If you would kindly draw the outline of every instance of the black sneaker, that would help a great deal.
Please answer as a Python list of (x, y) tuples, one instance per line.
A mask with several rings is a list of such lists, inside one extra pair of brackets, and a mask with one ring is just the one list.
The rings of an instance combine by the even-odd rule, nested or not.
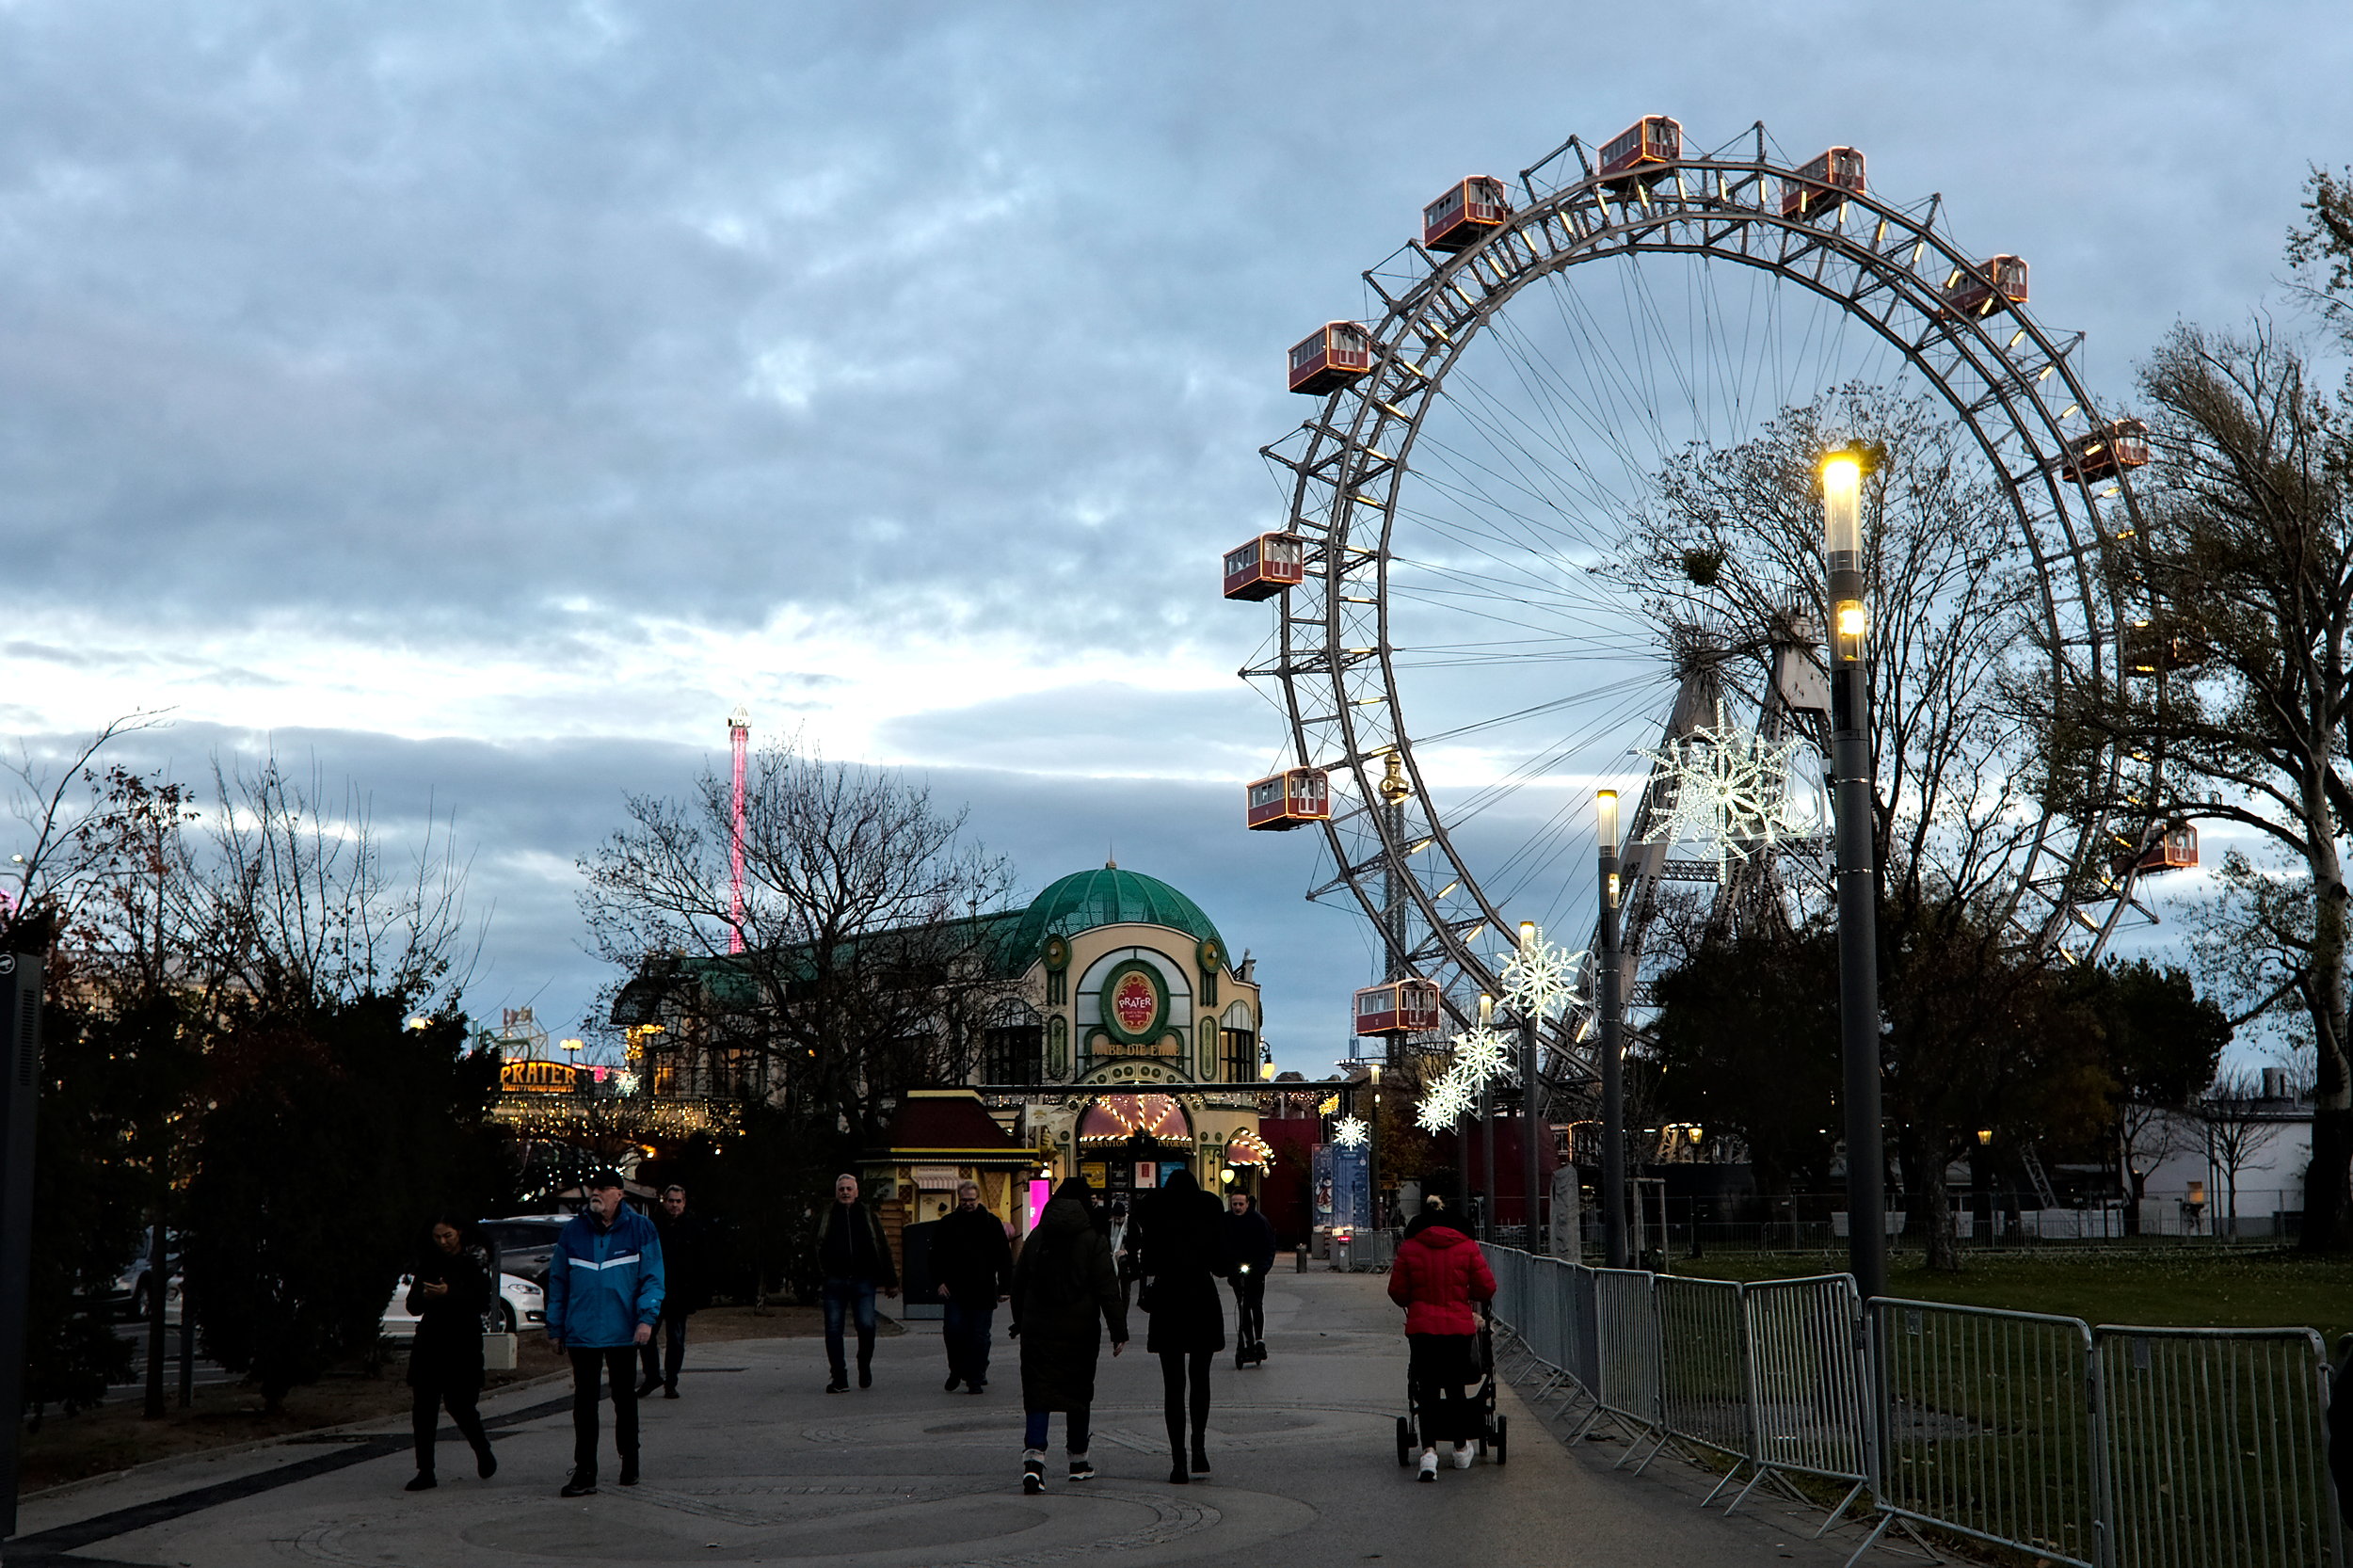
[(1025, 1458), (1023, 1463), (1022, 1486), (1025, 1495), (1041, 1495), (1045, 1489), (1043, 1458)]
[(828, 1382), (824, 1391), (829, 1394), (838, 1394), (847, 1392), (849, 1386), (846, 1381), (840, 1377), (836, 1377)]
[(1096, 1470), (1089, 1460), (1082, 1457), (1073, 1457), (1069, 1462), (1068, 1478), (1071, 1482), (1078, 1482), (1090, 1480), (1096, 1477)]
[(576, 1470), (561, 1490), (560, 1496), (567, 1498), (597, 1494), (599, 1489), (595, 1475)]
[(659, 1376), (648, 1376), (641, 1380), (635, 1388), (635, 1397), (641, 1399), (648, 1398), (654, 1390), (662, 1384)]
[(404, 1490), (410, 1492), (419, 1492), (435, 1488), (438, 1484), (435, 1473), (428, 1471), (420, 1471), (405, 1485)]
[(674, 1383), (664, 1384), (664, 1398), (667, 1400), (675, 1400), (680, 1398), (678, 1385)]
[(497, 1473), (498, 1465), (494, 1453), (487, 1445), (476, 1451), (478, 1478), (486, 1480), (492, 1478)]
[(871, 1387), (872, 1384), (872, 1374), (869, 1366), (861, 1364), (858, 1369), (858, 1386), (862, 1389)]
[(967, 1392), (971, 1395), (981, 1395), (984, 1393), (986, 1386), (985, 1382), (974, 1382), (968, 1386)]
[(962, 1375), (951, 1372), (943, 1384), (943, 1392), (953, 1392), (963, 1384)]
[(619, 1485), (627, 1487), (638, 1484), (639, 1479), (638, 1460), (632, 1456), (622, 1460), (616, 1480)]

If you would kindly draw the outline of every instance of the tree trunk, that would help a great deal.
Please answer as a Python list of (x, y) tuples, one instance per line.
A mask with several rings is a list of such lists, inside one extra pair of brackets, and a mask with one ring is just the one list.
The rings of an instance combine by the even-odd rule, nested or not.
[(2316, 1071), (2311, 1163), (2306, 1173), (2301, 1247), (2308, 1252), (2343, 1252), (2353, 1239), (2347, 1232), (2348, 1161), (2353, 1160), (2353, 1072), (2349, 1072), (2346, 1045), (2346, 897), (2332, 840), (2321, 835), (2313, 840), (2314, 936), (2308, 1005), (2313, 1026)]

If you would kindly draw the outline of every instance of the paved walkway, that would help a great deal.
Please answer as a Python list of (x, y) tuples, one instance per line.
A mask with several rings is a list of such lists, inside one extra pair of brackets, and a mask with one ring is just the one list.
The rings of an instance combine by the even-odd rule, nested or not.
[(645, 1404), (644, 1484), (616, 1488), (609, 1450), (599, 1496), (559, 1499), (570, 1447), (568, 1390), (543, 1385), (485, 1403), (496, 1426), (500, 1475), (481, 1483), (453, 1432), (443, 1432), (441, 1487), (408, 1496), (405, 1425), (161, 1466), (27, 1503), (8, 1562), (131, 1563), (236, 1568), (268, 1560), (435, 1568), (444, 1564), (755, 1562), (842, 1563), (866, 1568), (1037, 1568), (1114, 1553), (1124, 1568), (1200, 1562), (1311, 1568), (1370, 1563), (1629, 1567), (1840, 1562), (1852, 1545), (1815, 1544), (1773, 1513), (1727, 1519), (1697, 1506), (1705, 1486), (1663, 1460), (1641, 1478), (1611, 1472), (1615, 1445), (1562, 1446), (1509, 1393), (1510, 1460), (1419, 1484), (1394, 1462), (1393, 1416), (1402, 1409), (1403, 1343), (1377, 1276), (1279, 1273), (1268, 1291), (1270, 1361), (1245, 1373), (1223, 1358), (1215, 1374), (1209, 1482), (1169, 1485), (1156, 1362), (1140, 1352), (1102, 1363), (1093, 1456), (1101, 1479), (1067, 1487), (1055, 1450), (1045, 1497), (1020, 1495), (1016, 1347), (1000, 1343), (993, 1387), (981, 1398), (941, 1392), (944, 1365), (932, 1324), (880, 1345), (873, 1390), (827, 1397), (819, 1340), (744, 1341), (691, 1349), (682, 1400)]

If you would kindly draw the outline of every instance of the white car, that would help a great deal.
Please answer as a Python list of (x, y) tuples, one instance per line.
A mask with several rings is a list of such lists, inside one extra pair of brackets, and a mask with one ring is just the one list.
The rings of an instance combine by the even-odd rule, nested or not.
[[(546, 1321), (546, 1295), (540, 1287), (516, 1274), (502, 1272), (500, 1301), (495, 1308), (485, 1311), (485, 1332), (516, 1332), (520, 1329), (544, 1329)], [(381, 1333), (390, 1339), (413, 1337), (418, 1320), (407, 1310), (406, 1300), (414, 1276), (404, 1273), (396, 1284), (382, 1319)]]

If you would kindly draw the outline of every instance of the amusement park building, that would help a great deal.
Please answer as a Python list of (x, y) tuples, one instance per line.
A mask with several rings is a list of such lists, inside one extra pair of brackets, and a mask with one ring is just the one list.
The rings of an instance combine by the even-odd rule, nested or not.
[[(1030, 1184), (1080, 1173), (1114, 1198), (1158, 1185), (1180, 1166), (1209, 1189), (1256, 1188), (1270, 1153), (1259, 1130), (1259, 1093), (1202, 1087), (1261, 1080), (1260, 997), (1247, 960), (1237, 966), (1219, 929), (1193, 900), (1169, 883), (1110, 864), (1057, 879), (1024, 908), (971, 918), (992, 981), (972, 1070), (963, 1082), (912, 1086), (899, 1098), (886, 1146), (869, 1150), (859, 1162), (870, 1186), (908, 1224), (944, 1213), (962, 1179), (978, 1180), (990, 1208), (1026, 1220)], [(620, 993), (612, 1020), (625, 1029), (645, 1095), (776, 1097), (760, 1053), (731, 1047), (724, 1031), (697, 1021), (697, 998), (728, 989), (728, 957), (655, 959)]]

